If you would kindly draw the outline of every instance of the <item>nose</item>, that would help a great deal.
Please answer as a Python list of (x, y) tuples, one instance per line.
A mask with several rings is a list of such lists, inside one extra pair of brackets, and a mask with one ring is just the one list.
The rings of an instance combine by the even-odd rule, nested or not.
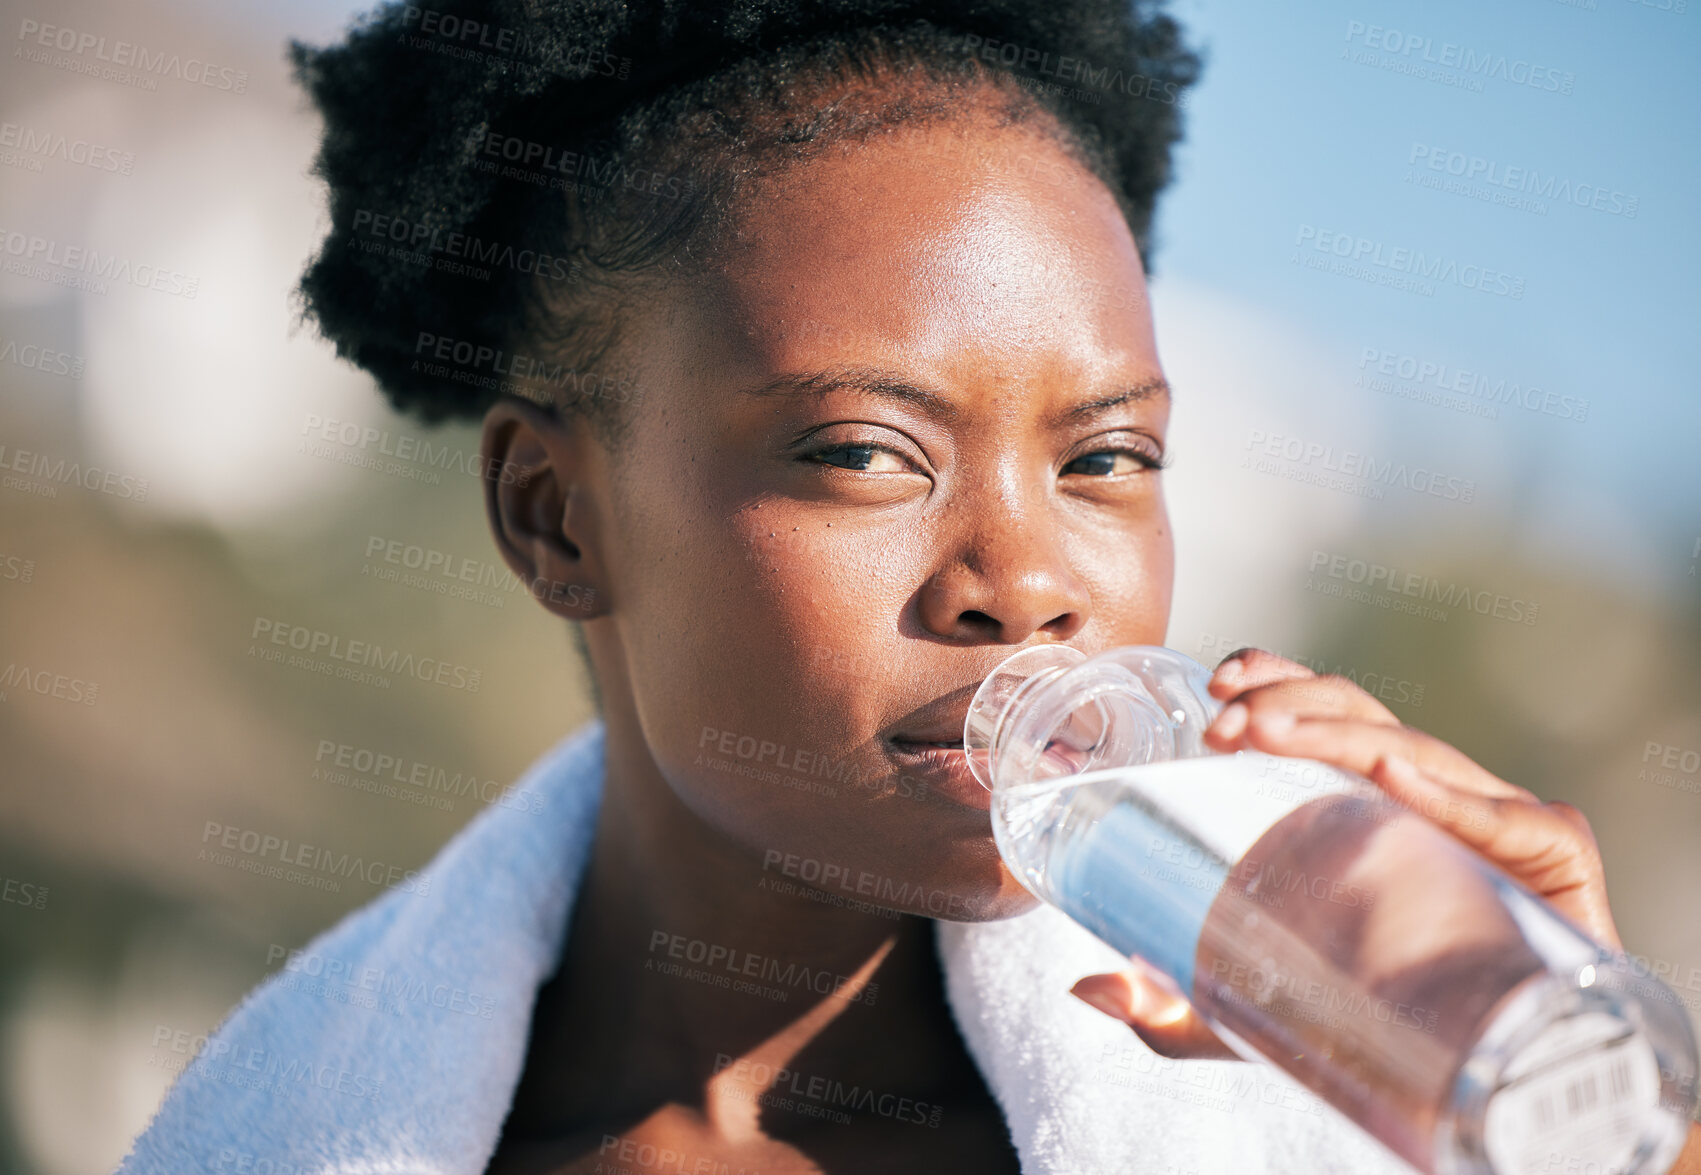
[(1014, 503), (1002, 494), (996, 503), (975, 504), (976, 522), (952, 548), (949, 557), (922, 587), (918, 596), (920, 623), (927, 632), (956, 643), (1020, 645), (1040, 632), (1061, 643), (1081, 631), (1090, 616), (1090, 595), (1086, 583), (1075, 572), (1066, 556), (1064, 540), (1042, 503)]

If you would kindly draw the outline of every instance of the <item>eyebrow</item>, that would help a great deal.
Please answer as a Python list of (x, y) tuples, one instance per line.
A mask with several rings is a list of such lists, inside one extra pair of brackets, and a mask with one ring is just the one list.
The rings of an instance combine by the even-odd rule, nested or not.
[(793, 395), (822, 396), (839, 390), (890, 399), (910, 404), (941, 421), (955, 420), (960, 414), (959, 409), (948, 399), (937, 392), (920, 386), (893, 374), (875, 369), (838, 369), (817, 372), (786, 374), (756, 388), (745, 389), (745, 394), (760, 398)]
[(1047, 419), (1047, 426), (1054, 429), (1066, 424), (1094, 418), (1124, 404), (1140, 403), (1161, 397), (1168, 398), (1172, 395), (1168, 382), (1160, 377), (1143, 381), (1118, 391), (1066, 409)]
[[(898, 375), (876, 369), (837, 369), (814, 372), (785, 374), (757, 387), (744, 389), (744, 394), (759, 398), (787, 396), (821, 396), (840, 390), (889, 399), (913, 405), (937, 420), (950, 421), (960, 417), (959, 408), (939, 392), (916, 384)], [(1119, 406), (1170, 396), (1171, 390), (1165, 379), (1157, 378), (1143, 381), (1052, 414), (1044, 423), (1051, 429), (1102, 415)]]

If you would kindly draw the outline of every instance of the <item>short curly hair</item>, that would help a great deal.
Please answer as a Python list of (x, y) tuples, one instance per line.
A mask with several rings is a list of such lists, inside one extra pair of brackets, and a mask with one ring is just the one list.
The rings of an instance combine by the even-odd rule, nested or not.
[(1004, 123), (1027, 122), (1065, 147), (1114, 193), (1149, 266), (1154, 201), (1171, 176), (1171, 149), (1181, 135), (1180, 111), (1201, 65), (1174, 21), (1147, 0), (427, 0), (420, 4), (389, 3), (360, 19), (343, 42), (323, 49), (292, 43), (293, 68), (326, 121), (315, 171), (329, 186), (331, 231), (299, 283), (301, 307), (344, 358), (371, 372), (394, 407), (428, 423), (479, 417), (500, 394), (542, 377), (556, 406), (616, 429), (612, 382), (600, 365), (618, 341), (622, 294), (648, 274), (705, 262), (715, 230), (751, 180), (824, 147), (896, 125), (981, 111)]

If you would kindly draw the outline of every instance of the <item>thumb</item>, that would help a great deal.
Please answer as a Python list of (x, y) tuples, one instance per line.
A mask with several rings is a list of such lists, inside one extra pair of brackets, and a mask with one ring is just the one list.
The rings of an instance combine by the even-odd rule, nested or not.
[(1129, 1025), (1150, 1049), (1161, 1056), (1177, 1059), (1237, 1060), (1241, 1059), (1226, 1046), (1171, 981), (1136, 956), (1129, 970), (1085, 976), (1071, 990), (1072, 994), (1102, 1012)]

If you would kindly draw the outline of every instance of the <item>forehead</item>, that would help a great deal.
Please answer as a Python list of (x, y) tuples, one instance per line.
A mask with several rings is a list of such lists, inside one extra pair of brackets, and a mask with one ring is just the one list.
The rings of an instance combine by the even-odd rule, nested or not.
[(1137, 246), (1110, 191), (1064, 149), (1033, 127), (996, 127), (961, 120), (905, 128), (788, 168), (742, 201), (701, 307), (717, 319), (753, 365), (775, 371), (804, 369), (834, 359), (891, 359), (947, 377), (992, 360), (1014, 379), (1046, 366), (1074, 378), (1157, 372), (1151, 320)]

